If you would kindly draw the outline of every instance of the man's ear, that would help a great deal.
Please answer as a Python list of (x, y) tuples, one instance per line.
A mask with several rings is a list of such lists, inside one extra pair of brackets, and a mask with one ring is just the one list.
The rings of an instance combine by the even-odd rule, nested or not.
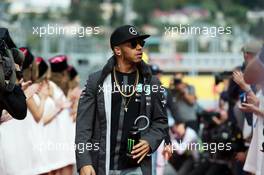
[(120, 56), (122, 54), (121, 49), (120, 47), (115, 46), (114, 49), (114, 54)]

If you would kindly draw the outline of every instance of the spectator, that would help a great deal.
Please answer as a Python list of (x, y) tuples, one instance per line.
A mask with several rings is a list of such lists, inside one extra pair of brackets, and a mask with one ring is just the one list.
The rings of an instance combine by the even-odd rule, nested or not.
[(256, 58), (251, 61), (250, 62), (246, 68), (244, 77), (246, 82), (252, 84), (260, 84), (262, 89), (257, 95), (258, 99), (251, 95), (249, 95), (247, 103), (242, 103), (240, 109), (245, 112), (250, 112), (254, 113), (253, 128), (253, 134), (246, 160), (244, 167), (244, 170), (251, 173), (258, 175), (260, 175), (264, 173), (264, 168), (263, 170), (264, 165), (263, 156), (263, 148), (264, 144), (263, 143), (264, 137), (263, 133), (264, 125), (263, 127), (264, 119), (264, 98), (263, 94), (264, 80), (263, 76), (264, 74), (264, 66), (263, 68), (264, 60), (264, 47), (262, 47), (260, 54), (258, 54)]
[(172, 100), (175, 110), (173, 113), (175, 119), (176, 117), (176, 120), (182, 120), (186, 125), (187, 126), (193, 129), (197, 132), (199, 127), (198, 124), (196, 112), (196, 99), (195, 90), (193, 86), (187, 84), (182, 81), (182, 74), (177, 74), (174, 79), (171, 91)]
[(198, 137), (195, 131), (191, 128), (185, 125), (182, 121), (178, 121), (172, 126), (171, 131), (171, 136), (172, 149), (173, 155), (169, 161), (170, 163), (175, 169), (177, 171), (177, 175), (185, 175), (187, 174), (193, 169), (195, 161), (198, 160), (198, 152), (199, 150), (192, 149), (192, 145), (191, 147), (189, 146), (193, 143), (197, 143), (198, 141)]

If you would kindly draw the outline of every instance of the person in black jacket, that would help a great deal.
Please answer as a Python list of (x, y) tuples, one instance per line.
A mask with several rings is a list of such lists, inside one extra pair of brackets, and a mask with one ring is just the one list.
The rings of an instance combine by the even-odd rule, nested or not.
[[(157, 149), (163, 139), (165, 138), (168, 126), (164, 101), (163, 91), (157, 78), (152, 76), (150, 67), (142, 61), (142, 51), (144, 44), (144, 40), (150, 35), (140, 35), (134, 26), (126, 25), (118, 28), (113, 32), (110, 39), (111, 47), (114, 53), (102, 70), (92, 74), (88, 78), (85, 88), (81, 95), (78, 107), (76, 129), (76, 156), (77, 168), (81, 175), (95, 175), (127, 174), (131, 173), (139, 175), (151, 175), (151, 154)], [(135, 122), (138, 116), (144, 116), (149, 123), (148, 128), (141, 131), (141, 137), (139, 143), (133, 146), (132, 154), (136, 164), (130, 163), (126, 156), (127, 140), (128, 134)], [(146, 126), (145, 120), (138, 120), (139, 127)], [(125, 87), (133, 87), (128, 89)]]
[(17, 84), (12, 92), (1, 92), (0, 97), (0, 114), (1, 114), (2, 114), (2, 110), (5, 109), (13, 118), (21, 120), (25, 118), (27, 113), (27, 109), (26, 98), (24, 94), (24, 93), (20, 87)]
[[(19, 76), (19, 73), (21, 73), (20, 68), (22, 66), (24, 58), (23, 59), (23, 54), (19, 52), (9, 34), (8, 29), (4, 28), (0, 28), (0, 51), (1, 57), (6, 57), (10, 60), (9, 56), (12, 56), (14, 60), (10, 62), (13, 65), (15, 62), (15, 69), (13, 69), (14, 74), (13, 77), (15, 79), (9, 80), (9, 83), (12, 83), (13, 85), (6, 89), (4, 88), (0, 88), (0, 120), (2, 115), (2, 111), (5, 109), (13, 118), (21, 120), (25, 118), (27, 114), (27, 109), (26, 98), (22, 89), (20, 85), (16, 84), (15, 85), (16, 78), (20, 77)], [(4, 65), (3, 61), (1, 58), (0, 64), (1, 72), (1, 76), (4, 77)], [(26, 89), (29, 84), (27, 83), (23, 83), (23, 87)], [(1, 82), (2, 85), (5, 82)], [(0, 79), (4, 80), (4, 78)]]

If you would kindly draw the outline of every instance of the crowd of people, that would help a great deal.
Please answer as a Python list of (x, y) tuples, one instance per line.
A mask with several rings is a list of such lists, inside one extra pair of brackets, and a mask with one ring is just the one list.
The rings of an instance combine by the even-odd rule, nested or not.
[[(58, 55), (48, 59), (35, 56), (28, 47), (22, 47), (16, 52), (23, 57), (23, 61), (15, 63), (17, 79), (14, 94), (23, 91), (26, 101), (27, 110), (25, 119), (17, 117), (4, 107), (1, 101), (0, 134), (0, 175), (73, 175), (75, 164), (77, 171), (82, 175), (113, 175), (117, 174), (152, 175), (258, 175), (264, 174), (264, 162), (263, 158), (264, 146), (264, 118), (264, 98), (263, 94), (264, 78), (264, 53), (263, 44), (256, 41), (245, 44), (242, 49), (244, 60), (243, 65), (237, 67), (230, 73), (224, 73), (216, 77), (216, 85), (221, 81), (224, 86), (223, 91), (219, 93), (218, 106), (212, 110), (203, 109), (199, 104), (195, 91), (195, 87), (184, 82), (184, 73), (176, 73), (171, 80), (169, 88), (163, 88), (158, 80), (163, 72), (155, 65), (150, 66), (142, 60), (144, 41), (150, 35), (140, 35), (134, 26), (126, 25), (118, 28), (111, 35), (110, 42), (113, 55), (101, 71), (91, 74), (88, 79), (85, 88), (81, 92), (79, 75), (74, 67), (68, 64), (68, 59), (66, 55)], [(147, 126), (140, 129), (137, 124), (140, 117), (147, 121)], [(96, 149), (90, 150), (79, 145), (93, 143)], [(139, 140), (133, 140), (131, 135), (141, 133)], [(128, 92), (120, 87), (124, 85), (133, 86)], [(150, 87), (159, 87), (156, 93), (143, 86)], [(15, 103), (18, 99), (13, 97), (8, 100)], [(107, 91), (110, 86), (111, 94)], [(140, 121), (139, 126), (145, 123)], [(127, 150), (129, 146), (129, 155)]]
[[(30, 49), (25, 47), (18, 48), (24, 54), (24, 62), (20, 65), (16, 64), (17, 70), (17, 82), (24, 91), (26, 97), (27, 109), (27, 114), (25, 120), (15, 120), (5, 109), (2, 113), (0, 124), (0, 175), (31, 175), (35, 174), (64, 175), (72, 175), (75, 162), (75, 149), (74, 144), (76, 116), (79, 97), (81, 93), (80, 86), (80, 80), (76, 69), (67, 63), (67, 56), (63, 55), (54, 56), (47, 61), (41, 57), (34, 56)], [(18, 99), (12, 99), (14, 102)]]
[[(167, 112), (169, 120), (169, 133), (170, 141), (160, 146), (153, 161), (153, 174), (162, 175), (162, 174), (171, 175), (175, 174), (180, 175), (240, 175), (260, 175), (264, 173), (262, 156), (264, 135), (263, 137), (263, 95), (262, 91), (264, 82), (260, 70), (264, 67), (257, 68), (255, 62), (255, 69), (251, 64), (249, 67), (251, 68), (250, 73), (251, 77), (246, 82), (244, 78), (244, 73), (248, 66), (252, 61), (258, 57), (262, 47), (262, 43), (257, 41), (252, 41), (243, 46), (242, 51), (244, 58), (244, 64), (235, 68), (232, 73), (225, 72), (215, 77), (216, 81), (215, 86), (221, 81), (224, 86), (223, 90), (220, 94), (217, 108), (209, 110), (202, 109), (197, 102), (194, 87), (184, 82), (182, 73), (177, 73), (171, 81), (171, 85), (167, 92)], [(160, 74), (160, 71), (155, 70), (154, 72)], [(218, 146), (222, 144), (223, 150)], [(258, 62), (258, 66), (264, 63)], [(213, 147), (212, 144), (218, 145)], [(255, 79), (254, 83), (251, 79)], [(208, 147), (204, 147), (207, 143)]]

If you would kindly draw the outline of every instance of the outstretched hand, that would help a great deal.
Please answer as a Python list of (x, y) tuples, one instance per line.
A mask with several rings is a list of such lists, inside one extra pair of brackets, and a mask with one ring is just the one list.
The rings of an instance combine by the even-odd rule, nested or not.
[(243, 74), (241, 71), (236, 70), (235, 72), (234, 70), (232, 77), (233, 75), (233, 79), (242, 89), (246, 88), (247, 85), (244, 79)]
[(32, 81), (28, 81), (24, 82), (24, 81), (22, 78), (19, 82), (20, 85), (21, 83), (21, 88), (24, 92), (31, 84), (32, 86)]

